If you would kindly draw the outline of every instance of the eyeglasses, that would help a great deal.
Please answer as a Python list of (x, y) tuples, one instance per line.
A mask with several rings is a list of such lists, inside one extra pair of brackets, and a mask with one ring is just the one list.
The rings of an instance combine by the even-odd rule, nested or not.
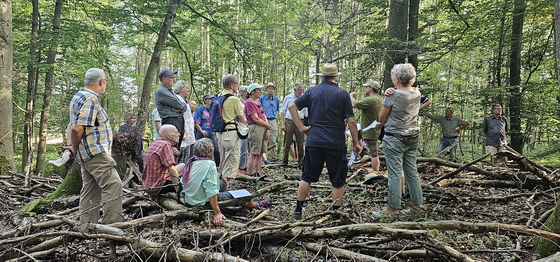
[(163, 78), (167, 78), (171, 79), (176, 80), (176, 77), (165, 77)]

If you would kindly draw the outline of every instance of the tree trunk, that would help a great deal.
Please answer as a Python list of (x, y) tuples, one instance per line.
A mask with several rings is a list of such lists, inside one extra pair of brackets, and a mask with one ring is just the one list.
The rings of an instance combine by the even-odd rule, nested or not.
[[(554, 3), (554, 17), (557, 19), (554, 19), (555, 35), (555, 49), (556, 53), (557, 71), (557, 78), (559, 89), (560, 87), (560, 79), (559, 81), (560, 75), (560, 0), (555, 0)], [(557, 96), (557, 100), (560, 104), (560, 95)], [(560, 115), (560, 106), (558, 109), (558, 115)]]
[(509, 104), (510, 110), (510, 125), (511, 147), (522, 155), (523, 152), (523, 134), (521, 130), (521, 112), (522, 94), (520, 85), (521, 83), (521, 56), (522, 42), (523, 25), (525, 6), (525, 0), (515, 0), (514, 4), (513, 19), (511, 44), (510, 67), (510, 100)]
[(13, 145), (12, 128), (12, 64), (13, 52), (12, 29), (12, 1), (10, 0), (0, 1), (0, 87), (0, 118), (2, 119), (2, 123), (0, 126), (0, 175), (8, 174), (8, 170), (16, 170), (14, 159)]
[(164, 44), (170, 31), (171, 26), (176, 15), (176, 12), (182, 0), (172, 0), (169, 6), (166, 16), (164, 20), (157, 39), (146, 74), (144, 79), (142, 93), (138, 109), (137, 123), (144, 134), (147, 121), (147, 117), (149, 105), (152, 93), (152, 83), (160, 65), (161, 53), (164, 47)]
[(45, 86), (43, 98), (43, 108), (41, 113), (40, 128), (40, 135), (38, 149), (37, 160), (35, 170), (35, 174), (42, 174), (45, 162), (46, 150), (46, 143), (48, 124), (48, 120), (50, 112), (50, 103), (52, 94), (52, 90), (54, 74), (54, 66), (56, 61), (56, 57), (61, 19), (61, 15), (63, 0), (56, 0), (55, 11), (53, 21), (53, 28), (51, 42), (47, 59), (48, 69), (45, 80)]
[(408, 39), (409, 43), (414, 43), (411, 45), (409, 45), (409, 53), (407, 53), (407, 59), (417, 70), (418, 66), (418, 46), (414, 42), (418, 36), (418, 20), (419, 4), (420, 0), (410, 0), (409, 20), (408, 35)]
[(39, 26), (39, 15), (38, 0), (32, 0), (33, 11), (32, 12), (32, 27), (30, 45), (28, 67), (28, 80), (27, 85), (26, 106), (24, 130), (24, 137), (22, 153), (22, 172), (25, 174), (31, 166), (31, 162), (33, 158), (30, 153), (32, 149), (32, 142), (34, 135), (33, 129), (34, 125), (35, 109), (35, 103), (37, 87), (35, 79), (37, 70), (38, 58), (37, 46)]
[(404, 43), (407, 39), (408, 13), (408, 0), (391, 0), (390, 4), (388, 32), (388, 38), (387, 51), (385, 55), (384, 85), (384, 88), (393, 87), (390, 74), (391, 70), (395, 64), (404, 63), (406, 56), (403, 51), (404, 49)]
[[(536, 238), (534, 241), (534, 249), (536, 253), (543, 257), (551, 255), (559, 251), (560, 250), (558, 246), (560, 243), (558, 240), (554, 241), (544, 238)], [(548, 231), (554, 233), (560, 233), (560, 201), (557, 201), (556, 205), (553, 212), (541, 228), (541, 230)]]

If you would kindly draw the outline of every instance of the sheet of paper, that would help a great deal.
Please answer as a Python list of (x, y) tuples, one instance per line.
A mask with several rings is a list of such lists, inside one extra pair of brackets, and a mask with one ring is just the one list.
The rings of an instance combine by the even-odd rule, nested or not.
[(363, 129), (361, 130), (364, 132), (368, 131), (370, 129), (374, 128), (377, 124), (378, 122), (377, 121), (373, 121), (371, 124)]
[(252, 194), (248, 191), (245, 189), (240, 189), (242, 190), (237, 190), (229, 191), (227, 192), (231, 193), (234, 198), (239, 198), (243, 197), (252, 196)]

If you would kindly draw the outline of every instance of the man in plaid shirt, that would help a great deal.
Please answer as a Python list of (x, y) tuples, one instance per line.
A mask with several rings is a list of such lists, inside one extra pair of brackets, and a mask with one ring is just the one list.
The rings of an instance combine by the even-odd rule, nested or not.
[(179, 181), (179, 176), (182, 172), (185, 163), (183, 163), (176, 165), (175, 156), (179, 156), (179, 152), (173, 145), (179, 142), (181, 135), (174, 125), (166, 124), (161, 126), (159, 133), (160, 137), (151, 143), (144, 156), (144, 168), (142, 178), (143, 187), (150, 196), (155, 196), (169, 192), (176, 193), (178, 189), (172, 186), (165, 186), (180, 182)]
[(81, 215), (79, 220), (83, 223), (98, 223), (100, 208), (103, 204), (103, 224), (109, 224), (122, 221), (122, 182), (116, 170), (116, 164), (111, 155), (112, 132), (107, 114), (99, 102), (99, 94), (105, 92), (107, 85), (107, 79), (103, 70), (96, 68), (91, 68), (85, 74), (84, 87), (73, 96), (70, 106), (71, 144), (64, 148), (71, 151), (72, 158), (76, 157), (77, 162), (81, 164), (82, 185), (79, 208)]

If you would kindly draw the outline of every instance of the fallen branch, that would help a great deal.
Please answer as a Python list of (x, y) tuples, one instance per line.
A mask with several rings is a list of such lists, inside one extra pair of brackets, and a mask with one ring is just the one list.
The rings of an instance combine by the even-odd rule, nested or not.
[(326, 249), (321, 245), (314, 243), (300, 243), (307, 249), (317, 253), (324, 253), (328, 252), (333, 254), (337, 258), (349, 259), (349, 260), (353, 261), (376, 262), (385, 262), (388, 260), (381, 259), (366, 255), (357, 253), (340, 248), (333, 247), (331, 246), (327, 246)]

